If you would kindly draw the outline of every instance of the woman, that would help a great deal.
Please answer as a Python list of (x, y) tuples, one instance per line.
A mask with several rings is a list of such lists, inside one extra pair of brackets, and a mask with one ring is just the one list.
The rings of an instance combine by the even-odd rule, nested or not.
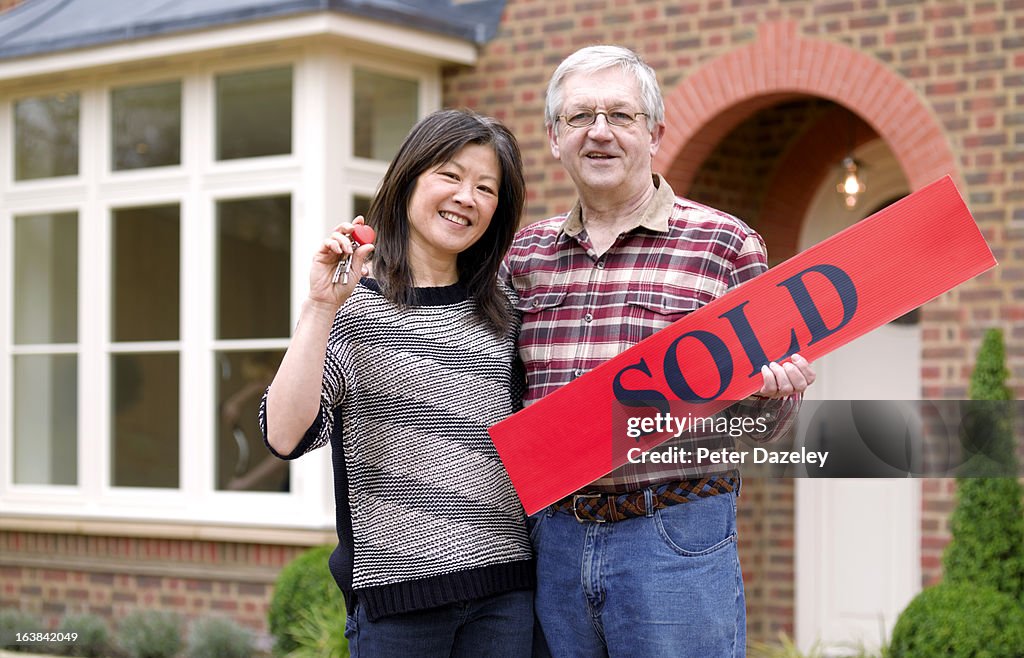
[[(269, 449), (287, 460), (330, 442), (333, 452), (339, 544), (329, 563), (348, 605), (347, 635), (353, 656), (528, 656), (532, 635), (533, 561), (523, 512), (485, 428), (519, 408), (515, 340), (519, 324), (509, 290), (497, 287), (497, 270), (515, 232), (525, 196), (520, 152), (514, 137), (502, 124), (467, 111), (445, 110), (426, 117), (412, 129), (387, 172), (365, 220), (378, 231), (375, 245), (352, 246), (353, 223), (341, 223), (314, 254), (309, 289), (289, 348), (261, 406), (261, 424)], [(332, 273), (343, 256), (352, 258), (351, 269), (365, 277), (332, 284)]]

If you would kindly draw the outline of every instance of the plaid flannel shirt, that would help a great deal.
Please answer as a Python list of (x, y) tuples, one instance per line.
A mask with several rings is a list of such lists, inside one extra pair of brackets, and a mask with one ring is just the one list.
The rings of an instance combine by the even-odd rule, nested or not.
[[(569, 214), (541, 221), (520, 230), (504, 264), (502, 276), (516, 288), (523, 317), (518, 349), (526, 370), (525, 406), (568, 383), (684, 316), (767, 270), (766, 248), (760, 236), (739, 220), (723, 212), (676, 196), (667, 182), (655, 174), (656, 193), (634, 227), (621, 234), (609, 250), (598, 258), (584, 226), (579, 202)], [(666, 482), (698, 478), (733, 470), (726, 464), (713, 467), (676, 464), (629, 464), (623, 466), (586, 487), (586, 491), (627, 492)], [(779, 401), (752, 397), (736, 403), (723, 413), (764, 417), (770, 421), (767, 433), (745, 436), (757, 442), (768, 442), (784, 434), (794, 422), (800, 395)], [(734, 438), (723, 434), (708, 433), (680, 437), (672, 442), (715, 448), (734, 445)]]

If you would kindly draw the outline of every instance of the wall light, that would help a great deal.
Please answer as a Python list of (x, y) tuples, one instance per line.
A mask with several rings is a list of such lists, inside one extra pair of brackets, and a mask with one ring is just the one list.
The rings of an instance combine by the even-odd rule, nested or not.
[(844, 208), (851, 211), (857, 208), (866, 189), (864, 166), (852, 157), (852, 153), (844, 158), (841, 163), (836, 188)]

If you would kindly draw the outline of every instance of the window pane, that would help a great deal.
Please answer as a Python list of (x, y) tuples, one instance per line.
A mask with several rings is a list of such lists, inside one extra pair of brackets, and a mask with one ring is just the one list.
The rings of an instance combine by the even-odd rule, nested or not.
[(112, 165), (114, 170), (121, 170), (180, 164), (181, 142), (181, 82), (174, 82), (122, 88), (111, 91), (112, 153)]
[(21, 484), (77, 485), (77, 355), (18, 355), (13, 358), (14, 450), (14, 482)]
[(291, 200), (289, 196), (281, 196), (219, 202), (217, 207), (218, 225), (217, 309), (218, 315), (218, 338), (227, 339), (286, 337), (290, 336), (290, 282)]
[(79, 95), (75, 93), (63, 93), (50, 96), (25, 99), (15, 103), (15, 180), (24, 180), (60, 176), (77, 175), (79, 158)]
[(390, 161), (397, 152), (399, 146), (415, 123), (418, 116), (418, 81), (398, 78), (355, 68), (354, 77), (354, 156)]
[(112, 420), (111, 454), (113, 486), (176, 488), (179, 484), (179, 360), (178, 354), (136, 354), (112, 354), (111, 361)]
[(115, 210), (113, 214), (112, 329), (113, 341), (144, 341), (177, 340), (179, 335), (180, 237), (179, 206), (173, 205)]
[(365, 219), (373, 199), (370, 197), (359, 195), (355, 195), (353, 198), (353, 217), (362, 215)]
[(243, 352), (221, 352), (217, 354), (218, 439), (216, 448), (217, 490), (236, 490), (289, 492), (289, 464), (270, 454), (264, 446), (257, 421), (258, 409), (263, 393), (271, 381), (284, 355), (284, 351), (247, 351)]
[(292, 69), (287, 68), (254, 71), (218, 76), (216, 81), (217, 133), (217, 149), (216, 156), (219, 160), (285, 154), (292, 152)]
[(15, 217), (14, 223), (14, 341), (18, 344), (77, 343), (78, 287), (78, 221), (76, 212)]

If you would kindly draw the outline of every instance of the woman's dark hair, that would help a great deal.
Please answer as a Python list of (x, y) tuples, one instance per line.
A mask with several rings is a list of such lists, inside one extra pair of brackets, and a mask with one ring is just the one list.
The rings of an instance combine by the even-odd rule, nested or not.
[(464, 147), (470, 144), (490, 145), (496, 154), (501, 174), (497, 206), (486, 232), (476, 243), (458, 255), (457, 263), (459, 276), (475, 303), (477, 317), (497, 331), (506, 331), (511, 320), (511, 309), (497, 285), (497, 275), (501, 262), (512, 243), (525, 201), (525, 187), (520, 150), (514, 135), (501, 123), (468, 110), (452, 110), (435, 111), (417, 123), (403, 142), (385, 174), (365, 219), (378, 233), (375, 243), (373, 271), (386, 298), (402, 306), (415, 304), (414, 282), (407, 256), (410, 231), (407, 211), (418, 177), (429, 169), (449, 161)]

